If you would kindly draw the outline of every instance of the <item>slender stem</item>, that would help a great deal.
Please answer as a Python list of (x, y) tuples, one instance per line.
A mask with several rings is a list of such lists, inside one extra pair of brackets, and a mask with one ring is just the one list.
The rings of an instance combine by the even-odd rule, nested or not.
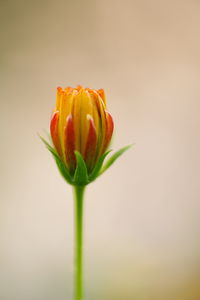
[(83, 258), (82, 260), (83, 236), (83, 200), (85, 187), (83, 186), (75, 186), (74, 189), (75, 210), (75, 268), (74, 289), (74, 300), (82, 300), (83, 298), (83, 286), (82, 277), (83, 279), (82, 272), (82, 264)]

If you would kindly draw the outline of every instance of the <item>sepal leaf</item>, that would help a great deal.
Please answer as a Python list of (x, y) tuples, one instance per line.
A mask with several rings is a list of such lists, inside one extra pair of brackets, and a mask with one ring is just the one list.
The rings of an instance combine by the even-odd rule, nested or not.
[(60, 158), (58, 159), (59, 158), (55, 158), (56, 163), (59, 170), (61, 174), (64, 178), (69, 184), (73, 184), (73, 180), (68, 170), (63, 162)]
[(98, 176), (102, 167), (104, 161), (106, 157), (112, 150), (110, 150), (106, 152), (102, 155), (101, 156), (98, 160), (92, 172), (89, 176), (89, 180), (90, 182), (96, 179)]
[(104, 165), (101, 170), (99, 174), (100, 175), (104, 173), (119, 157), (133, 145), (131, 144), (132, 145), (128, 145), (120, 149), (112, 155)]
[(75, 172), (73, 181), (74, 185), (87, 185), (89, 182), (88, 177), (88, 173), (86, 165), (84, 160), (81, 154), (77, 151), (75, 151), (76, 160), (77, 164)]
[(41, 136), (39, 136), (40, 138), (43, 142), (49, 151), (50, 151), (54, 158), (58, 168), (61, 174), (68, 183), (71, 184), (73, 183), (73, 179), (70, 174), (67, 168), (59, 156), (56, 150)]

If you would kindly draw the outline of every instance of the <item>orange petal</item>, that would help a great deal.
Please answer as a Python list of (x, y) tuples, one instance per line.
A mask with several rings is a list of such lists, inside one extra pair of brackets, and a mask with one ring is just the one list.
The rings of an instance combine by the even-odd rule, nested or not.
[(113, 132), (114, 128), (114, 124), (113, 119), (110, 113), (108, 112), (106, 112), (106, 131), (104, 144), (103, 151), (104, 152), (108, 146), (112, 137)]
[(80, 85), (77, 85), (76, 90), (79, 91), (84, 88)]
[(97, 89), (97, 92), (102, 99), (105, 105), (106, 105), (106, 98), (105, 93), (103, 89), (99, 89), (98, 91)]
[(67, 165), (69, 166), (70, 170), (74, 170), (75, 168), (76, 162), (76, 158), (74, 153), (75, 149), (75, 135), (74, 124), (71, 113), (67, 118), (67, 120), (64, 132), (65, 140), (65, 154)]

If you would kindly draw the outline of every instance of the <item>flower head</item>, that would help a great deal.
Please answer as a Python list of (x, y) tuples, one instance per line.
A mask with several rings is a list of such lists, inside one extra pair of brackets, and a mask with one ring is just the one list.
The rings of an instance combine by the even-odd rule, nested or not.
[(53, 143), (59, 156), (72, 175), (76, 171), (77, 161), (75, 151), (78, 151), (82, 156), (87, 167), (88, 173), (92, 172), (98, 160), (105, 152), (110, 142), (112, 136), (114, 124), (111, 115), (107, 112), (105, 94), (103, 89), (97, 90), (77, 86), (76, 88), (67, 87), (63, 89), (59, 87), (57, 90), (56, 106), (52, 115), (50, 126), (50, 130)]

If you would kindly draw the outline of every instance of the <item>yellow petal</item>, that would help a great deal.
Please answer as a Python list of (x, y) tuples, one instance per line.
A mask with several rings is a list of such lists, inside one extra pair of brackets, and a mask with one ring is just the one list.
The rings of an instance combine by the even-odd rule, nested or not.
[(102, 153), (103, 149), (103, 146), (105, 138), (106, 124), (106, 120), (105, 105), (102, 99), (97, 92), (93, 90), (92, 93), (93, 96), (96, 104), (97, 109), (99, 116), (99, 125), (98, 134), (99, 138), (98, 143), (98, 152), (97, 159), (99, 158)]
[(60, 105), (59, 112), (60, 110), (59, 128), (59, 134), (61, 143), (61, 147), (64, 160), (65, 158), (65, 153), (64, 136), (64, 129), (66, 125), (66, 122), (67, 116), (71, 114), (72, 112), (73, 106), (73, 102), (74, 92), (72, 93), (67, 93), (63, 91), (61, 94), (60, 101)]
[(92, 115), (93, 108), (92, 99), (89, 93), (83, 89), (81, 91), (81, 130), (81, 134), (80, 149), (82, 154), (84, 154), (86, 145), (89, 128), (89, 126), (88, 115)]
[(80, 136), (81, 121), (80, 123), (81, 115), (81, 93), (80, 91), (74, 96), (73, 103), (73, 109), (72, 114), (74, 122), (75, 136), (75, 149), (80, 152), (80, 142), (81, 134)]
[(56, 104), (55, 111), (58, 111), (60, 108), (60, 101), (62, 90), (62, 88), (60, 87), (57, 88), (56, 100)]

